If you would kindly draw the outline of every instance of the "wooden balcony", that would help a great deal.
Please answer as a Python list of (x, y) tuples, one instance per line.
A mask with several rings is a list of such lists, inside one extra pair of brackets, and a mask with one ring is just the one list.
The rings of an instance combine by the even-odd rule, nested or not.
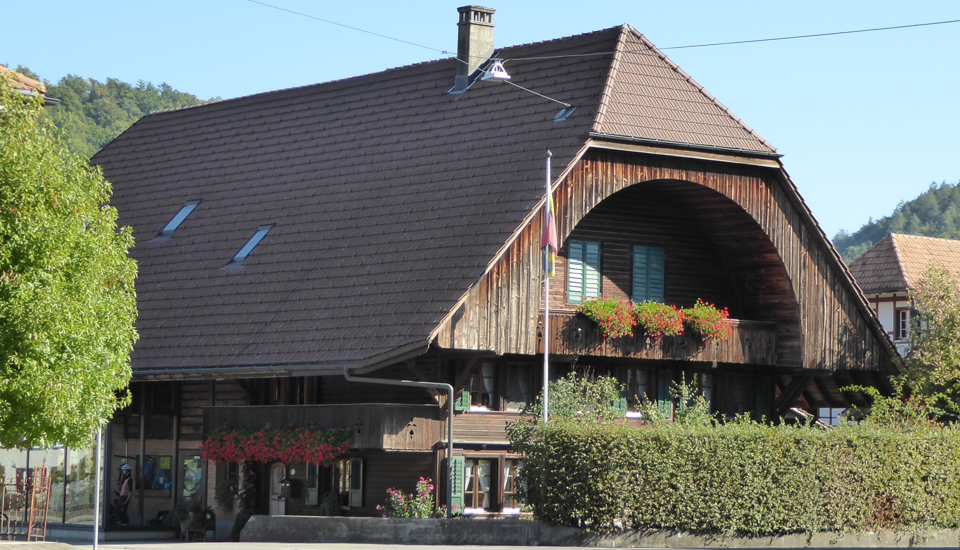
[(514, 421), (521, 415), (517, 412), (483, 411), (472, 411), (455, 415), (454, 421), (454, 443), (459, 444), (485, 444), (504, 445), (508, 444), (505, 428), (507, 423)]
[(204, 434), (219, 426), (256, 430), (262, 429), (268, 424), (273, 427), (285, 426), (327, 428), (347, 428), (352, 430), (350, 444), (352, 449), (413, 450), (430, 450), (446, 433), (439, 406), (432, 405), (374, 404), (348, 404), (284, 406), (204, 407)]
[[(665, 338), (655, 342), (641, 335), (622, 338), (601, 338), (594, 323), (585, 317), (571, 312), (551, 313), (549, 327), (550, 353), (560, 355), (584, 355), (641, 359), (712, 362), (774, 366), (777, 358), (776, 349), (777, 342), (776, 325), (772, 323), (742, 320), (732, 320), (731, 336), (723, 342), (704, 342), (697, 336), (688, 332), (677, 338)], [(538, 343), (538, 352), (543, 353), (542, 337)], [(542, 327), (543, 317), (541, 313), (540, 322)]]

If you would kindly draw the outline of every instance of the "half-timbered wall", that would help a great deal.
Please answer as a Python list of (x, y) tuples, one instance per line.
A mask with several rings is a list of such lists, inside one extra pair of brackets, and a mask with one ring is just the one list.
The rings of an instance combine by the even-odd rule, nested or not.
[[(612, 194), (635, 185), (654, 185), (673, 193), (673, 198), (689, 209), (715, 243), (727, 242), (726, 261), (741, 296), (748, 294), (762, 315), (746, 317), (772, 319), (778, 323), (777, 364), (783, 367), (873, 369), (889, 366), (890, 352), (880, 341), (872, 319), (860, 308), (854, 288), (830, 257), (831, 251), (823, 244), (814, 223), (801, 210), (781, 169), (625, 152), (592, 150), (572, 170), (554, 194), (559, 239), (564, 243), (583, 218)], [(458, 310), (436, 333), (439, 346), (466, 349), (492, 350), (498, 353), (536, 354), (542, 296), (539, 243), (542, 216), (538, 213), (485, 276), (476, 284)]]

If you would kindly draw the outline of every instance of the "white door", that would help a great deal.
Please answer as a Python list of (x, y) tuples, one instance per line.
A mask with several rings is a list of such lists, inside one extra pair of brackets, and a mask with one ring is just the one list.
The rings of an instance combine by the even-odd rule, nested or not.
[(280, 497), (280, 483), (285, 479), (286, 467), (283, 463), (276, 463), (271, 466), (270, 473), (270, 494), (269, 515), (285, 515), (285, 500)]

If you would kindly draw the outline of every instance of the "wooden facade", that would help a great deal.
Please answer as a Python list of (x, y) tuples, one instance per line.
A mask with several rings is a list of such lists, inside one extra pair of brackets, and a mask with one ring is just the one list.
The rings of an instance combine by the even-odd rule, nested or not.
[[(702, 154), (686, 156), (623, 145), (614, 147), (626, 150), (593, 149), (584, 155), (553, 192), (561, 243), (578, 234), (603, 238), (614, 232), (621, 236), (613, 247), (654, 242), (667, 248), (667, 294), (682, 306), (698, 297), (713, 297), (743, 319), (776, 325), (776, 367), (791, 369), (846, 369), (887, 370), (892, 355), (873, 317), (779, 165), (776, 161)], [(486, 275), (465, 296), (455, 313), (435, 332), (438, 345), (463, 349), (491, 350), (498, 354), (537, 354), (542, 304), (539, 241), (541, 222), (538, 211), (491, 266)], [(565, 303), (562, 273), (551, 284), (551, 306), (564, 311), (574, 309)], [(623, 294), (623, 284), (616, 270), (603, 278), (615, 297)], [(615, 216), (593, 221), (591, 213), (607, 211)]]
[(292, 425), (300, 427), (313, 426), (320, 429), (333, 428), (347, 428), (351, 430), (350, 449), (365, 450), (415, 451), (431, 451), (441, 438), (445, 424), (440, 417), (439, 406), (371, 403), (367, 404), (235, 407), (209, 407), (204, 409), (205, 433), (219, 426), (256, 430), (269, 426), (275, 427)]
[[(579, 356), (583, 355), (640, 359), (685, 361), (776, 366), (776, 324), (767, 322), (732, 320), (730, 337), (722, 342), (705, 342), (696, 335), (688, 332), (677, 338), (666, 338), (656, 341), (638, 333), (631, 337), (605, 339), (599, 334), (594, 323), (582, 316), (571, 313), (551, 314), (550, 332), (545, 339), (551, 343), (550, 353), (568, 356)], [(542, 340), (539, 349), (542, 354)]]

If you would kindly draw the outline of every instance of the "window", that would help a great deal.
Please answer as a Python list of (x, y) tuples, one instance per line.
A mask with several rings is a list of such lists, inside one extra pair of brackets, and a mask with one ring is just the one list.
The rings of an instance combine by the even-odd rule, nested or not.
[(158, 237), (169, 238), (190, 214), (202, 201), (201, 200), (187, 201), (179, 211), (168, 223), (161, 231)]
[(842, 421), (842, 414), (847, 409), (843, 408), (823, 407), (818, 409), (818, 419), (830, 426), (838, 426)]
[(242, 264), (243, 262), (260, 242), (275, 225), (265, 225), (259, 227), (255, 233), (232, 259), (230, 264)]
[(504, 499), (503, 506), (504, 512), (514, 512), (519, 513), (522, 503), (519, 497), (517, 471), (521, 465), (521, 461), (514, 459), (506, 459), (504, 462), (503, 482), (504, 492)]
[(901, 309), (896, 311), (896, 331), (895, 340), (905, 340), (909, 339), (910, 311), (907, 309)]
[(700, 375), (701, 390), (703, 397), (712, 412), (714, 409), (713, 405), (714, 387), (714, 377), (712, 373), (704, 373)]
[(601, 247), (599, 242), (580, 241), (570, 240), (568, 244), (567, 273), (567, 303), (578, 304), (588, 299), (600, 297), (601, 293), (600, 261), (601, 257)]
[(645, 301), (664, 302), (664, 283), (665, 249), (660, 247), (640, 246), (633, 246), (632, 271), (632, 301), (639, 303)]
[(470, 393), (470, 406), (471, 410), (492, 410), (496, 408), (494, 401), (494, 396), (496, 364), (492, 362), (484, 362), (481, 367), (472, 377), (467, 387)]
[(505, 374), (504, 381), (504, 398), (505, 410), (510, 411), (520, 411), (530, 400), (531, 376), (532, 370), (527, 364), (509, 364), (504, 367)]
[(308, 463), (306, 470), (306, 492), (305, 505), (314, 506), (319, 505), (319, 469), (318, 465)]
[(627, 411), (636, 411), (643, 402), (650, 397), (649, 390), (649, 373), (646, 369), (630, 368), (626, 372), (626, 389)]
[(492, 460), (488, 459), (472, 459), (468, 458), (465, 460), (464, 473), (465, 481), (464, 506), (466, 510), (487, 510), (491, 508), (491, 497), (490, 492), (491, 486)]
[(363, 458), (350, 458), (348, 459), (339, 459), (335, 464), (334, 480), (339, 502), (342, 506), (357, 507), (362, 507), (363, 469)]

